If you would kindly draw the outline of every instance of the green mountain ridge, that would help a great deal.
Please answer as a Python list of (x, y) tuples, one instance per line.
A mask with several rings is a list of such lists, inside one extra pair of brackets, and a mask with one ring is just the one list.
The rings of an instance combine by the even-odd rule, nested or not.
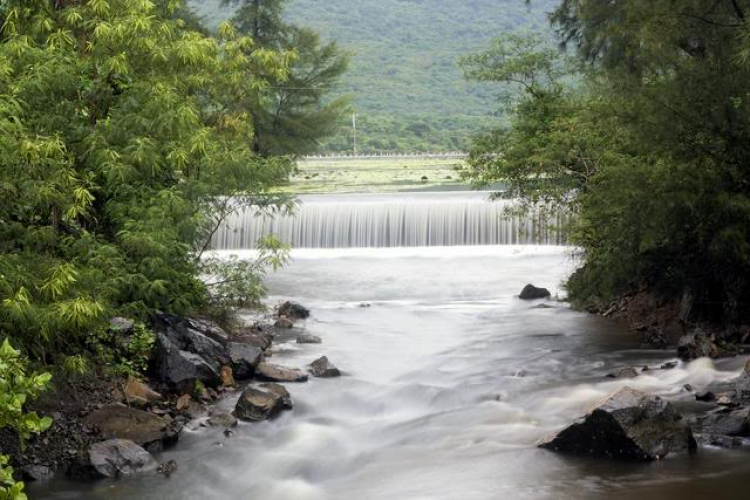
[[(351, 95), (353, 112), (357, 113), (359, 150), (367, 152), (388, 150), (414, 151), (465, 149), (469, 138), (491, 122), (489, 116), (497, 107), (495, 89), (488, 85), (466, 82), (456, 63), (459, 57), (483, 48), (492, 38), (509, 31), (551, 33), (546, 14), (558, 4), (557, 0), (538, 0), (528, 3), (523, 0), (329, 0), (289, 0), (287, 16), (290, 21), (316, 30), (327, 40), (336, 40), (341, 47), (353, 54), (351, 68), (336, 93)], [(231, 17), (232, 9), (221, 6), (221, 0), (191, 1), (194, 11), (210, 26), (216, 26), (221, 20)], [(352, 149), (351, 117), (347, 117), (339, 134), (322, 145), (323, 151), (348, 151)]]

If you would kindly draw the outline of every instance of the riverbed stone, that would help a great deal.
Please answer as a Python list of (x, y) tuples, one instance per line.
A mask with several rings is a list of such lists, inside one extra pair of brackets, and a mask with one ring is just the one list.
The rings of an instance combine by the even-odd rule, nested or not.
[[(165, 334), (159, 333), (157, 337), (154, 360), (152, 364), (152, 372), (163, 382), (174, 388), (190, 388), (197, 379), (207, 385), (217, 385), (222, 381), (218, 372), (219, 367), (215, 367), (199, 355), (194, 353), (179, 349)], [(230, 361), (227, 355), (226, 361), (228, 365)]]
[(245, 344), (253, 346), (263, 350), (265, 350), (271, 347), (273, 340), (273, 335), (265, 332), (246, 332), (231, 338), (231, 342)]
[(244, 380), (252, 377), (259, 363), (263, 361), (264, 357), (261, 349), (252, 345), (240, 343), (231, 342), (227, 344), (227, 349), (231, 362), (234, 378), (238, 380)]
[(310, 314), (310, 310), (300, 304), (295, 302), (287, 301), (279, 306), (278, 312), (279, 316), (283, 316), (288, 318), (292, 320), (303, 320), (309, 318)]
[(713, 411), (699, 418), (699, 425), (702, 433), (712, 435), (722, 435), (734, 437), (746, 437), (750, 436), (750, 412), (747, 408), (738, 410), (730, 410), (722, 408)]
[(53, 470), (49, 467), (41, 465), (28, 465), (21, 468), (21, 473), (24, 480), (31, 481), (47, 481), (53, 479), (55, 475)]
[(225, 411), (218, 411), (211, 414), (208, 419), (208, 424), (215, 427), (223, 427), (228, 428), (237, 426), (238, 420), (232, 413)]
[(554, 436), (540, 443), (540, 447), (560, 452), (581, 455), (646, 461), (662, 458), (672, 452), (696, 450), (696, 443), (691, 430), (686, 421), (667, 400), (626, 387), (617, 392), (595, 408), (588, 414)]
[(271, 382), (306, 382), (308, 379), (308, 375), (297, 369), (293, 369), (282, 367), (281, 366), (264, 362), (260, 362), (257, 366), (255, 375), (258, 379)]
[(235, 416), (241, 420), (255, 422), (266, 420), (273, 418), (286, 409), (282, 397), (272, 390), (265, 389), (258, 387), (248, 387), (243, 392), (238, 401), (235, 408)]
[(338, 368), (333, 365), (326, 356), (324, 356), (310, 363), (310, 372), (313, 376), (321, 378), (330, 378), (339, 377), (341, 374)]
[(632, 367), (621, 367), (608, 374), (607, 373), (607, 378), (633, 378), (639, 375), (638, 371)]
[(313, 335), (309, 334), (302, 334), (297, 337), (296, 342), (299, 344), (322, 344), (322, 339), (318, 336)]
[(548, 298), (552, 295), (548, 289), (544, 288), (537, 287), (531, 284), (527, 284), (523, 289), (519, 296), (520, 299), (525, 300), (531, 300)]
[(277, 383), (268, 382), (260, 384), (259, 387), (278, 395), (281, 399), (282, 406), (287, 409), (292, 409), (294, 405), (291, 395), (287, 389), (283, 386)]
[(151, 413), (135, 409), (119, 404), (110, 404), (87, 415), (83, 420), (86, 425), (97, 428), (102, 432), (103, 436), (109, 438), (129, 440), (140, 446), (146, 447), (156, 450), (161, 448), (165, 444), (170, 444), (177, 441), (181, 428), (178, 423), (167, 417), (163, 418)]
[(156, 403), (162, 401), (163, 399), (162, 395), (151, 388), (131, 375), (128, 379), (123, 391), (125, 397), (129, 400), (135, 398), (146, 401), (148, 403)]
[(678, 356), (685, 361), (706, 357), (716, 357), (716, 348), (711, 337), (703, 329), (697, 328), (692, 333), (683, 336), (679, 339), (677, 348)]
[(159, 465), (151, 454), (143, 448), (132, 441), (125, 439), (112, 439), (92, 445), (89, 451), (89, 459), (92, 466), (97, 473), (103, 477), (111, 478), (156, 470)]

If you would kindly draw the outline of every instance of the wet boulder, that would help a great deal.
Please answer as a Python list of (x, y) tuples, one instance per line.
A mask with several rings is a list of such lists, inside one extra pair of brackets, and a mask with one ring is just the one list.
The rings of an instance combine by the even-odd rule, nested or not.
[(747, 408), (738, 410), (733, 410), (726, 408), (720, 408), (698, 418), (698, 424), (701, 433), (711, 435), (718, 435), (734, 437), (746, 437), (750, 436), (750, 412)]
[(231, 338), (231, 342), (244, 344), (253, 346), (263, 350), (265, 350), (271, 347), (273, 341), (273, 337), (271, 334), (264, 332), (247, 332)]
[(550, 298), (551, 294), (548, 289), (544, 288), (540, 288), (535, 286), (531, 284), (527, 284), (523, 289), (519, 296), (520, 299), (525, 300), (530, 300)]
[(28, 465), (21, 468), (21, 474), (24, 480), (29, 481), (48, 481), (54, 478), (55, 475), (53, 470), (49, 467), (41, 465)]
[(743, 371), (737, 379), (735, 380), (734, 387), (737, 397), (741, 400), (745, 401), (750, 400), (750, 361), (745, 366)]
[[(161, 381), (172, 387), (190, 388), (197, 379), (208, 385), (217, 385), (222, 381), (217, 368), (197, 354), (180, 349), (164, 334), (158, 333), (155, 347), (155, 353), (152, 363), (151, 372)], [(227, 365), (230, 360), (227, 355)]]
[(285, 316), (281, 316), (274, 322), (274, 327), (280, 329), (290, 329), (294, 328), (294, 321)]
[(235, 416), (241, 420), (255, 422), (271, 419), (275, 417), (287, 408), (282, 397), (275, 391), (258, 387), (248, 387), (241, 395), (235, 407)]
[(715, 357), (717, 353), (713, 340), (706, 332), (699, 328), (697, 328), (691, 333), (683, 336), (679, 339), (677, 348), (678, 356), (683, 360), (691, 360), (706, 357)]
[(337, 368), (330, 362), (326, 356), (324, 356), (311, 363), (309, 371), (313, 376), (321, 378), (328, 378), (339, 377), (341, 374), (338, 368)]
[(164, 444), (171, 444), (177, 441), (181, 427), (177, 422), (167, 417), (163, 418), (152, 413), (139, 410), (118, 404), (111, 404), (103, 407), (87, 415), (83, 421), (85, 425), (98, 429), (104, 437), (108, 438), (129, 440), (140, 446), (156, 451), (162, 449)]
[(89, 459), (92, 467), (102, 477), (111, 478), (156, 470), (158, 465), (152, 455), (143, 448), (130, 440), (122, 439), (113, 439), (92, 445), (89, 451)]
[(294, 405), (292, 400), (291, 395), (285, 387), (279, 384), (275, 383), (263, 383), (258, 386), (266, 390), (272, 392), (280, 397), (282, 405), (285, 409), (292, 409)]
[(255, 372), (257, 365), (263, 361), (264, 357), (260, 348), (247, 344), (231, 342), (227, 344), (227, 351), (231, 362), (233, 377), (238, 380), (243, 380), (251, 378)]
[(598, 406), (589, 413), (553, 437), (540, 443), (540, 447), (564, 453), (610, 458), (647, 461), (662, 458), (672, 452), (696, 450), (696, 443), (689, 425), (670, 403), (659, 397), (650, 395), (630, 388), (623, 388)]
[(255, 374), (258, 379), (271, 382), (306, 382), (308, 379), (308, 375), (299, 370), (287, 368), (264, 362), (262, 362), (257, 365)]
[(633, 378), (639, 375), (638, 371), (633, 367), (621, 367), (610, 373), (605, 377), (610, 378)]
[(238, 419), (233, 415), (230, 412), (222, 411), (211, 413), (208, 419), (208, 424), (215, 427), (222, 427), (229, 428), (234, 427), (238, 424)]
[(302, 320), (307, 319), (310, 315), (310, 311), (306, 308), (300, 304), (293, 302), (288, 301), (279, 306), (278, 312), (279, 316), (283, 316), (292, 320)]
[(299, 344), (322, 344), (322, 339), (318, 336), (307, 334), (302, 334), (297, 337), (296, 342)]

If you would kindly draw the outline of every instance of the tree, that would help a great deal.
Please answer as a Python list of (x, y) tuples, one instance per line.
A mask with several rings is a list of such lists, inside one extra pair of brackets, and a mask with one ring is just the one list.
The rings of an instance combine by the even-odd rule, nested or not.
[[(327, 98), (338, 84), (341, 76), (348, 67), (349, 57), (339, 49), (335, 42), (322, 44), (317, 32), (285, 23), (282, 17), (285, 0), (243, 0), (233, 19), (239, 32), (253, 39), (257, 47), (278, 51), (294, 51), (297, 57), (290, 65), (288, 74), (282, 80), (269, 77), (270, 85), (259, 95), (259, 100), (253, 107), (253, 120), (256, 125), (253, 146), (255, 151), (265, 156), (276, 155), (298, 155), (314, 152), (321, 140), (331, 135), (337, 130), (341, 116), (347, 108), (347, 99), (332, 99)], [(239, 1), (227, 0), (234, 3)]]
[[(563, 0), (552, 18), (566, 47), (575, 47), (579, 61), (580, 86), (564, 89), (551, 108), (533, 91), (519, 101), (511, 130), (499, 130), (475, 143), (470, 177), (483, 182), (505, 178), (522, 195), (542, 196), (566, 194), (577, 213), (573, 241), (582, 248), (585, 264), (567, 283), (572, 298), (580, 303), (600, 307), (619, 295), (644, 288), (670, 296), (682, 294), (694, 298), (693, 313), (699, 318), (737, 323), (748, 319), (740, 306), (750, 289), (750, 199), (746, 193), (750, 157), (750, 97), (746, 86), (749, 76), (746, 14), (750, 3), (742, 0), (652, 2), (644, 0), (621, 0), (606, 3)], [(519, 56), (505, 60), (489, 79), (509, 83), (508, 74), (518, 75), (511, 61), (524, 61), (524, 68), (536, 59)]]
[(259, 157), (249, 146), (254, 134), (251, 105), (270, 81), (283, 81), (293, 54), (253, 46), (253, 42), (223, 25), (216, 39), (188, 29), (178, 14), (183, 3), (174, 0), (153, 2), (148, 0), (24, 1), (10, 0), (0, 4), (0, 234), (0, 331), (34, 358), (49, 361), (62, 354), (78, 354), (84, 347), (86, 334), (115, 312), (145, 318), (156, 309), (185, 313), (205, 308), (211, 295), (202, 279), (206, 264), (203, 254), (216, 225), (234, 210), (251, 203), (282, 211), (287, 201), (268, 194), (270, 188), (285, 181), (292, 166), (284, 159)]

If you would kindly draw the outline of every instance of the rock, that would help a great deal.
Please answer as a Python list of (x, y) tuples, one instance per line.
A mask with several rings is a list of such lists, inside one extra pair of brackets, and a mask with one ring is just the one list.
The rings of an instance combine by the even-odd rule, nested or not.
[(740, 375), (735, 381), (734, 384), (737, 395), (741, 400), (750, 400), (750, 361), (745, 366), (743, 371)]
[(709, 391), (702, 391), (695, 394), (695, 398), (697, 401), (708, 402), (712, 402), (716, 400), (716, 396), (713, 392)]
[(660, 366), (660, 369), (665, 370), (670, 370), (675, 368), (679, 365), (678, 364), (677, 362), (666, 362)]
[(726, 395), (722, 395), (717, 398), (716, 403), (717, 405), (722, 406), (735, 406), (737, 405), (730, 396)]
[(40, 465), (27, 465), (20, 469), (23, 479), (29, 481), (46, 481), (50, 480), (54, 478), (54, 471), (50, 468), (46, 466)]
[(182, 351), (186, 351), (199, 356), (204, 360), (217, 372), (222, 365), (230, 364), (229, 356), (224, 346), (229, 336), (215, 324), (200, 320), (192, 320), (169, 314), (160, 313), (157, 317), (156, 326), (159, 332), (168, 338), (172, 344)]
[(270, 390), (265, 390), (255, 387), (248, 387), (241, 395), (235, 407), (235, 415), (242, 420), (254, 422), (270, 419), (276, 416), (285, 409), (282, 399), (278, 394)]
[(685, 384), (684, 383), (683, 388), (686, 392), (694, 392), (694, 389), (692, 385), (690, 384)]
[(310, 364), (310, 372), (313, 376), (323, 378), (328, 378), (339, 377), (341, 374), (338, 368), (331, 364), (327, 357), (323, 356)]
[(105, 437), (132, 441), (138, 445), (158, 449), (164, 444), (176, 443), (181, 429), (179, 425), (170, 419), (157, 416), (153, 414), (118, 404), (112, 404), (95, 411), (86, 416), (83, 421), (85, 425), (98, 428)]
[(232, 368), (229, 366), (222, 366), (219, 373), (221, 380), (221, 385), (224, 387), (231, 387), (235, 385), (235, 380), (234, 380)]
[(263, 354), (260, 348), (248, 344), (236, 343), (227, 343), (227, 350), (231, 361), (233, 374), (236, 379), (241, 380), (248, 379), (252, 377), (259, 363), (263, 361)]
[(314, 335), (305, 334), (297, 336), (296, 342), (299, 344), (321, 344), (323, 340), (319, 337)]
[(638, 460), (652, 460), (662, 458), (674, 451), (695, 450), (696, 443), (689, 426), (671, 404), (661, 398), (628, 388), (623, 388), (605, 401), (588, 414), (553, 437), (541, 443), (540, 447), (561, 452), (581, 455)]
[(175, 406), (176, 410), (180, 412), (183, 411), (187, 410), (187, 409), (192, 401), (191, 395), (187, 394), (183, 394), (185, 395), (180, 396), (177, 401)]
[(260, 362), (256, 368), (256, 377), (261, 380), (273, 382), (304, 382), (308, 380), (308, 375), (297, 369), (291, 369), (264, 362)]
[(258, 387), (260, 387), (274, 393), (280, 397), (283, 407), (287, 409), (292, 409), (294, 405), (292, 400), (291, 395), (285, 387), (279, 384), (275, 383), (263, 383)]
[(92, 445), (89, 451), (89, 460), (95, 471), (103, 477), (111, 478), (155, 470), (159, 465), (149, 452), (132, 441), (124, 439), (113, 439)]
[(744, 442), (742, 438), (721, 435), (699, 434), (695, 437), (702, 446), (714, 446), (726, 448), (738, 448), (744, 446)]
[(701, 433), (712, 435), (719, 435), (739, 437), (745, 437), (750, 436), (750, 412), (748, 409), (729, 411), (723, 408), (711, 412), (699, 418), (698, 421)]
[(246, 333), (241, 335), (236, 336), (231, 339), (231, 342), (245, 344), (253, 346), (263, 350), (265, 350), (272, 346), (273, 336), (267, 333)]
[(712, 339), (701, 328), (696, 328), (691, 334), (685, 335), (679, 339), (677, 348), (678, 356), (684, 360), (690, 360), (705, 357), (715, 357), (716, 353), (716, 347), (713, 343)]
[[(152, 371), (160, 380), (173, 387), (189, 388), (193, 386), (196, 380), (211, 385), (217, 385), (221, 381), (217, 369), (199, 355), (180, 349), (164, 334), (158, 333), (155, 347), (156, 353), (152, 367)], [(230, 362), (228, 355), (225, 364)]]
[(302, 320), (307, 319), (310, 315), (310, 311), (306, 308), (298, 303), (292, 302), (287, 301), (280, 306), (278, 312), (279, 316), (284, 316), (292, 320)]
[(294, 322), (290, 319), (285, 316), (280, 316), (276, 322), (275, 321), (274, 325), (276, 328), (285, 329), (292, 329), (294, 326)]
[(518, 297), (523, 300), (529, 300), (549, 298), (552, 294), (545, 288), (538, 288), (531, 284), (527, 284), (524, 288)]
[(152, 389), (147, 385), (138, 380), (131, 375), (128, 380), (124, 388), (124, 394), (127, 399), (135, 398), (139, 398), (148, 402), (149, 403), (154, 403), (162, 401), (163, 399), (162, 395)]
[(177, 462), (173, 459), (165, 463), (160, 464), (158, 467), (157, 472), (167, 478), (168, 478), (177, 470), (178, 466)]
[(238, 422), (237, 418), (229, 412), (222, 412), (213, 413), (208, 419), (209, 425), (217, 427), (223, 427), (227, 428), (236, 426)]
[(623, 367), (618, 369), (611, 373), (607, 374), (606, 378), (630, 378), (637, 377), (638, 373), (636, 369), (632, 367)]

